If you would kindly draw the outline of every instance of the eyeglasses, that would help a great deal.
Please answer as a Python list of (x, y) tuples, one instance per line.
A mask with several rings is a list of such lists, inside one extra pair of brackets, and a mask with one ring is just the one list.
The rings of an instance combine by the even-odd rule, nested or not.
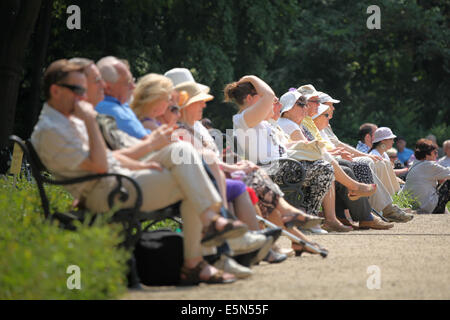
[(59, 84), (57, 83), (58, 86), (66, 88), (70, 90), (75, 94), (79, 96), (83, 96), (86, 92), (86, 89), (80, 86), (76, 85), (63, 84)]

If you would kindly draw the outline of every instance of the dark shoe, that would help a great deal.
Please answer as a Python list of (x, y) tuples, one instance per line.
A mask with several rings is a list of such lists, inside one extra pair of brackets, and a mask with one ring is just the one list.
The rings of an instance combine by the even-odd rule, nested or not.
[(233, 257), (234, 260), (241, 265), (242, 265), (249, 268), (250, 266), (251, 268), (251, 261), (255, 258), (258, 253), (259, 250), (255, 250), (255, 251), (245, 254), (234, 256)]
[(278, 227), (276, 228), (267, 228), (262, 230), (254, 231), (252, 231), (256, 233), (265, 235), (267, 237), (271, 236), (273, 238), (273, 242), (275, 243), (282, 233), (282, 228)]
[(197, 266), (191, 269), (184, 266), (181, 268), (180, 285), (198, 285), (199, 283), (218, 284), (227, 284), (235, 282), (237, 280), (236, 277), (229, 279), (224, 279), (224, 270), (219, 270), (214, 274), (208, 278), (210, 279), (204, 280), (199, 277), (201, 272), (208, 264), (203, 260), (197, 264)]
[[(324, 218), (319, 217), (307, 214), (303, 214), (303, 215), (296, 213), (297, 214), (287, 215), (284, 216), (290, 216), (291, 220), (287, 222), (284, 223), (285, 227), (289, 229), (289, 228), (296, 227), (307, 229), (320, 225), (324, 220)], [(305, 220), (301, 221), (297, 219), (300, 216), (303, 216)]]
[(273, 251), (275, 250), (270, 249), (268, 254), (267, 255), (263, 260), (269, 263), (280, 263), (286, 260), (288, 256), (284, 254), (280, 254), (280, 253)]
[(313, 251), (304, 245), (296, 243), (294, 244), (293, 245), (302, 247), (299, 249), (292, 248), (295, 250), (295, 254), (296, 256), (300, 256), (305, 252), (312, 254), (320, 254), (324, 259), (328, 254), (328, 250), (322, 247), (317, 243), (311, 243), (313, 242), (309, 243), (309, 244), (317, 248), (319, 252)]
[(230, 220), (221, 231), (217, 230), (216, 223), (217, 219), (221, 216), (217, 216), (209, 225), (206, 230), (205, 234), (200, 243), (204, 246), (220, 246), (226, 239), (230, 239), (242, 236), (246, 232), (248, 231), (248, 227), (244, 224), (236, 220)]

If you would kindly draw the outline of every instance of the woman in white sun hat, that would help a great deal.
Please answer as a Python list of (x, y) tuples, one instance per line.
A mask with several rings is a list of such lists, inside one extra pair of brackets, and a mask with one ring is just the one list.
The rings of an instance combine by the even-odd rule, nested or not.
[(370, 154), (376, 155), (382, 157), (387, 160), (390, 160), (388, 155), (386, 151), (393, 147), (394, 140), (397, 136), (393, 134), (392, 130), (387, 127), (380, 127), (375, 131), (374, 136), (373, 144), (371, 149)]
[[(394, 135), (391, 129), (387, 127), (380, 127), (375, 131), (374, 136), (373, 144), (371, 149), (369, 153), (381, 157), (390, 165), (386, 166), (387, 176), (383, 179), (383, 183), (387, 190), (391, 196), (400, 191), (400, 182), (395, 174), (394, 170), (390, 164), (390, 160), (388, 154), (385, 152), (391, 148), (392, 148), (396, 135)], [(382, 174), (378, 169), (375, 173), (379, 176)]]

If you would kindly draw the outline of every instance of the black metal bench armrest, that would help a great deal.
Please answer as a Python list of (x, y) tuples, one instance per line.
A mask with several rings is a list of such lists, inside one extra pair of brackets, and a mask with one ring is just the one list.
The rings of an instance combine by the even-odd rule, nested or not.
[(303, 182), (306, 176), (306, 171), (303, 166), (300, 162), (294, 159), (288, 158), (282, 158), (277, 160), (280, 166), (283, 166), (284, 164), (291, 163), (295, 164), (296, 171), (295, 178), (296, 182), (289, 181), (289, 174), (285, 171), (282, 172), (281, 179), (284, 186), (290, 187), (297, 188), (302, 185)]
[(107, 177), (116, 177), (117, 185), (110, 193), (108, 196), (108, 204), (110, 208), (112, 208), (114, 199), (118, 194), (120, 202), (125, 202), (128, 198), (128, 194), (123, 186), (122, 179), (128, 180), (135, 189), (136, 193), (136, 200), (132, 210), (137, 213), (140, 209), (142, 204), (142, 190), (134, 179), (128, 176), (116, 173), (109, 173), (88, 175), (83, 177), (74, 178), (65, 180), (55, 180), (45, 175), (46, 169), (40, 160), (30, 141), (25, 142), (20, 138), (14, 135), (10, 136), (10, 140), (19, 145), (24, 153), (25, 156), (30, 164), (33, 176), (37, 183), (40, 194), (45, 216), (46, 218), (50, 215), (48, 201), (43, 187), (43, 183), (54, 185), (60, 185), (64, 186), (100, 179)]
[(137, 198), (133, 209), (140, 210), (142, 203), (142, 192), (140, 187), (133, 178), (125, 175), (114, 173), (105, 173), (103, 174), (96, 174), (64, 180), (55, 180), (41, 174), (42, 181), (49, 184), (54, 185), (63, 185), (61, 186), (76, 184), (99, 179), (107, 177), (116, 177), (117, 185), (110, 193), (108, 196), (108, 204), (111, 210), (113, 204), (114, 196), (119, 195), (119, 200), (124, 203), (128, 198), (128, 194), (123, 187), (122, 179), (128, 180), (134, 187), (137, 194)]

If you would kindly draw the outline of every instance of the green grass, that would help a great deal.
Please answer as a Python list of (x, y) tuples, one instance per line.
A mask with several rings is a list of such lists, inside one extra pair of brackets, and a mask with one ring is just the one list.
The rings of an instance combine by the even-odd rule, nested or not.
[[(129, 253), (117, 247), (122, 240), (119, 235), (120, 225), (106, 225), (106, 218), (97, 219), (93, 226), (79, 224), (76, 232), (64, 230), (58, 227), (56, 222), (51, 224), (43, 218), (40, 200), (36, 187), (33, 183), (19, 179), (14, 188), (11, 176), (4, 179), (0, 176), (0, 299), (113, 299), (118, 297), (126, 291), (126, 262), (129, 257)], [(46, 189), (52, 208), (61, 211), (67, 210), (71, 206), (72, 198), (65, 190), (59, 187), (52, 186)], [(65, 273), (70, 265), (78, 265), (81, 272), (81, 290), (69, 290), (66, 283), (71, 274)]]

